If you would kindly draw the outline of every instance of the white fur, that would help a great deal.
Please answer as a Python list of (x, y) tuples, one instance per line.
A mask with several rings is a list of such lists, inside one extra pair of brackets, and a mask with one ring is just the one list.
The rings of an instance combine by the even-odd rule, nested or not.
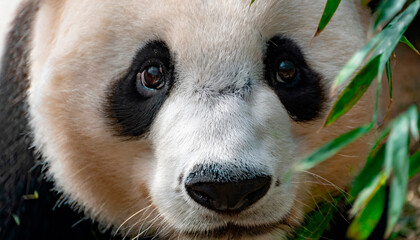
[[(240, 226), (255, 226), (277, 223), (293, 218), (300, 219), (306, 210), (304, 206), (317, 193), (305, 180), (312, 177), (296, 172), (287, 182), (285, 176), (300, 157), (346, 130), (367, 120), (365, 112), (370, 100), (363, 100), (358, 107), (334, 127), (317, 133), (323, 120), (317, 120), (307, 124), (298, 124), (292, 121), (276, 95), (264, 82), (262, 62), (266, 41), (279, 33), (295, 41), (302, 50), (309, 65), (322, 75), (324, 86), (329, 87), (333, 78), (351, 55), (365, 42), (363, 19), (365, 13), (357, 7), (358, 1), (343, 1), (332, 21), (322, 34), (309, 45), (324, 7), (325, 1), (274, 1), (258, 0), (249, 8), (249, 1), (138, 1), (131, 0), (109, 1), (56, 1), (48, 0), (43, 3), (34, 26), (30, 95), (31, 113), (36, 145), (43, 154), (58, 189), (66, 194), (90, 215), (116, 228), (129, 219), (121, 229), (133, 236), (151, 226), (149, 233), (160, 232), (169, 238), (180, 236), (187, 240), (186, 232), (201, 232), (232, 224)], [(128, 141), (115, 136), (107, 123), (102, 110), (109, 87), (124, 74), (137, 50), (151, 40), (162, 39), (174, 53), (178, 82), (157, 115), (147, 139)], [(211, 211), (194, 202), (178, 182), (180, 174), (188, 175), (194, 165), (206, 162), (234, 163), (239, 166), (248, 166), (258, 171), (272, 175), (274, 180), (268, 193), (253, 206), (235, 216), (224, 216)], [(346, 186), (351, 178), (348, 167), (359, 167), (367, 149), (354, 147), (347, 150), (349, 155), (360, 153), (359, 159), (316, 172), (322, 176), (341, 175), (328, 178), (341, 187)], [(240, 89), (245, 86), (248, 78), (253, 85), (248, 93), (245, 88), (243, 98), (227, 93), (219, 94), (227, 85)], [(259, 238), (266, 239), (285, 236), (285, 232), (280, 228)], [(278, 187), (273, 187), (276, 178), (283, 183)], [(129, 218), (135, 213), (147, 206), (151, 207)], [(334, 99), (328, 99), (326, 105), (330, 105)], [(327, 192), (331, 189), (317, 190)]]

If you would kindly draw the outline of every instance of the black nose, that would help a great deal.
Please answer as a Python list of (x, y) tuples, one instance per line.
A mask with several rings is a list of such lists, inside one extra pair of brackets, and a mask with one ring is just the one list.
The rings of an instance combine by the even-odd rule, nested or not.
[[(208, 176), (202, 176), (194, 174), (188, 178), (185, 185), (188, 193), (193, 200), (209, 209), (225, 213), (242, 211), (256, 202), (266, 194), (270, 186), (271, 180), (270, 176), (259, 176), (245, 179), (226, 182), (214, 181), (207, 181), (209, 180)], [(201, 182), (200, 177), (203, 181)]]

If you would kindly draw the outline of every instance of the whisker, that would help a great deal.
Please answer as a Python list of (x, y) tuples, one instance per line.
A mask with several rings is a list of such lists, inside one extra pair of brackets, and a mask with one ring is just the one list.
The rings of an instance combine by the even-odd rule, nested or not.
[(152, 219), (152, 222), (147, 229), (146, 229), (137, 235), (136, 237), (132, 238), (132, 240), (138, 239), (138, 238), (144, 234), (146, 235), (147, 233), (150, 229), (156, 222), (159, 218), (160, 216), (161, 218), (161, 214), (158, 214), (157, 216)]
[(161, 235), (162, 235), (162, 234), (166, 229), (170, 227), (170, 224), (166, 223), (164, 224), (163, 224), (156, 230), (156, 234), (155, 235), (152, 239), (152, 240)]
[[(144, 225), (148, 219), (152, 214), (153, 213), (158, 209), (154, 208), (144, 219), (143, 217), (146, 212), (143, 213), (142, 216), (138, 222), (130, 228), (130, 229), (134, 227), (136, 225), (141, 223), (141, 224), (137, 233), (138, 233), (137, 237), (141, 236), (140, 235), (140, 231), (142, 231)], [(160, 214), (156, 215), (159, 216), (160, 216)], [(153, 221), (154, 217), (152, 220)]]
[(327, 179), (326, 179), (323, 177), (317, 174), (313, 173), (309, 171), (304, 170), (303, 172), (307, 173), (311, 175), (321, 179), (322, 180), (323, 180), (328, 183), (332, 185), (330, 186), (332, 186), (341, 192), (341, 193), (349, 195), (348, 193), (341, 188), (336, 185)]
[(331, 186), (335, 187), (335, 185), (328, 183), (321, 182), (311, 181), (307, 180), (307, 181), (294, 182), (290, 182), (290, 183), (297, 184), (307, 183), (311, 183), (319, 185), (327, 186)]
[[(125, 235), (124, 238), (125, 239), (134, 227), (139, 224), (142, 223), (142, 225), (144, 224), (147, 219), (156, 209), (153, 209), (146, 218), (143, 218), (144, 214), (148, 211), (144, 211), (142, 215), (139, 219), (138, 221), (137, 221), (129, 227), (129, 229), (127, 230)], [(150, 204), (147, 207), (147, 209), (150, 209), (151, 205), (152, 206), (154, 205)]]
[(146, 210), (150, 208), (152, 206), (150, 205), (146, 206), (145, 208), (141, 209), (140, 210), (133, 214), (129, 217), (119, 226), (114, 234), (114, 238), (116, 235), (123, 226), (124, 225), (130, 220), (137, 215)]

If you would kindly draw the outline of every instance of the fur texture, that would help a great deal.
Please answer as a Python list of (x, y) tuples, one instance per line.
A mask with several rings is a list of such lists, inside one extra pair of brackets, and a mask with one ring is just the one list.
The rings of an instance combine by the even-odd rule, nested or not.
[[(20, 80), (30, 79), (29, 86), (17, 88), (21, 91), (22, 121), (26, 121), (26, 107), (29, 102), (30, 129), (34, 139), (27, 139), (41, 156), (48, 169), (47, 176), (54, 181), (55, 190), (62, 194), (70, 205), (120, 234), (141, 237), (157, 234), (164, 239), (274, 239), (283, 238), (302, 222), (304, 213), (314, 208), (317, 201), (325, 200), (338, 189), (345, 189), (363, 164), (363, 160), (369, 148), (370, 135), (348, 147), (332, 158), (308, 172), (294, 172), (289, 180), (284, 180), (291, 168), (301, 157), (344, 132), (370, 120), (373, 98), (370, 92), (347, 114), (331, 127), (321, 129), (323, 118), (339, 92), (330, 92), (331, 81), (352, 54), (366, 42), (365, 27), (370, 13), (368, 9), (362, 9), (357, 1), (343, 1), (332, 21), (320, 36), (311, 41), (326, 1), (257, 1), (249, 8), (249, 1), (145, 1), (123, 0), (119, 1), (43, 0), (34, 20), (26, 19), (31, 38), (24, 38), (28, 59), (20, 57), (29, 68), (28, 76), (21, 76)], [(138, 54), (152, 41), (161, 41), (166, 44), (174, 69), (172, 83), (152, 115), (142, 115), (140, 127), (145, 116), (151, 123), (135, 137), (126, 137), (115, 119), (109, 99), (121, 86)], [(273, 180), (266, 195), (250, 207), (237, 214), (226, 215), (209, 210), (190, 198), (184, 187), (187, 176), (196, 168), (205, 164), (216, 166), (233, 166), (252, 175), (269, 175)], [(298, 122), (289, 106), (294, 100), (285, 98), (291, 92), (286, 89), (276, 90), (267, 80), (267, 52), (269, 41), (275, 37), (288, 38), (298, 50), (303, 60), (297, 63), (305, 66), (319, 96), (316, 115)], [(311, 101), (302, 101), (302, 109), (311, 109)], [(220, 171), (221, 178), (228, 179), (232, 177), (228, 171)], [(15, 137), (23, 131), (13, 127)], [(303, 116), (307, 111), (300, 110), (298, 114)], [(27, 6), (38, 6), (33, 2)]]
[[(54, 184), (46, 181), (39, 155), (35, 151), (32, 141), (32, 135), (28, 123), (28, 113), (27, 92), (29, 85), (28, 71), (29, 43), (31, 39), (32, 25), (38, 9), (38, 0), (26, 3), (20, 8), (9, 35), (3, 57), (0, 78), (0, 104), (2, 111), (0, 115), (0, 131), (1, 135), (0, 142), (0, 182), (2, 189), (0, 196), (0, 239), (8, 240), (17, 239), (64, 239), (110, 239), (110, 232), (100, 232), (97, 226), (80, 214), (73, 211), (70, 206), (64, 204), (66, 196), (61, 196), (52, 190)], [(35, 191), (40, 199), (33, 199)]]

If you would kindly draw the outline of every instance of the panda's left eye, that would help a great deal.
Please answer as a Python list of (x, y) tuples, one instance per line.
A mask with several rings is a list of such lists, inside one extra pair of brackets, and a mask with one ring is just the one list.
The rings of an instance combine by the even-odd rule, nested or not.
[(277, 82), (284, 84), (291, 85), (295, 84), (298, 80), (298, 75), (297, 77), (298, 70), (294, 62), (290, 60), (286, 59), (285, 59), (278, 61), (277, 67), (276, 78)]
[(316, 119), (320, 114), (322, 109), (323, 97), (323, 89), (321, 85), (321, 76), (308, 65), (302, 50), (294, 41), (285, 37), (278, 35), (268, 40), (264, 61), (265, 69), (265, 77), (268, 84), (277, 95), (279, 99), (291, 117), (295, 121), (306, 121)]
[(163, 70), (161, 65), (150, 65), (145, 68), (140, 72), (137, 75), (136, 84), (138, 85), (140, 84), (145, 87), (150, 89), (154, 89), (156, 90), (160, 89), (164, 86), (165, 82), (163, 74)]

